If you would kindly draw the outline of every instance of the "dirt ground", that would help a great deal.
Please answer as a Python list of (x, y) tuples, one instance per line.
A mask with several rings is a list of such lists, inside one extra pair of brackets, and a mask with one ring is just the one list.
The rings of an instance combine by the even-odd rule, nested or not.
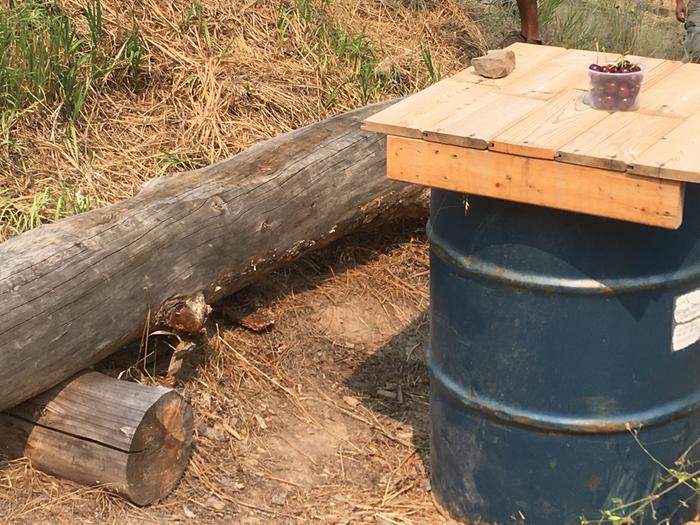
[[(338, 525), (363, 524), (447, 524), (432, 505), (428, 469), (429, 425), (428, 381), (422, 357), (428, 336), (428, 253), (422, 221), (412, 221), (356, 234), (338, 244), (304, 258), (216, 306), (205, 336), (175, 385), (191, 400), (195, 414), (195, 449), (189, 466), (178, 488), (163, 502), (140, 509), (100, 490), (83, 488), (34, 471), (24, 460), (0, 464), (0, 515), (5, 523), (142, 523), (265, 524), (320, 523)], [(128, 350), (102, 364), (101, 369), (149, 383), (168, 383), (158, 371), (166, 354), (137, 367), (139, 348)], [(247, 330), (229, 320), (253, 310), (274, 320), (274, 327), (260, 334)]]

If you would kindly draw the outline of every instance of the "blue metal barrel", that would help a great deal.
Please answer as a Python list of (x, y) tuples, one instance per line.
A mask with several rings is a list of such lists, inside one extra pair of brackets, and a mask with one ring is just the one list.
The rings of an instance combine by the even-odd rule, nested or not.
[[(698, 456), (693, 445), (700, 432), (700, 291), (700, 250), (700, 187), (691, 184), (687, 191), (684, 224), (677, 232), (487, 198), (469, 197), (467, 211), (463, 194), (433, 189), (429, 235), (431, 246), (431, 347), (427, 356), (431, 379), (431, 471), (434, 500), (455, 518), (490, 524), (579, 525), (582, 515), (591, 520), (601, 519), (601, 511), (646, 498), (665, 489), (667, 473), (659, 464), (675, 468), (676, 460), (695, 461)], [(695, 506), (691, 490), (682, 485), (655, 500), (641, 523), (681, 523), (690, 518)], [(618, 514), (628, 514), (640, 505), (619, 509)]]

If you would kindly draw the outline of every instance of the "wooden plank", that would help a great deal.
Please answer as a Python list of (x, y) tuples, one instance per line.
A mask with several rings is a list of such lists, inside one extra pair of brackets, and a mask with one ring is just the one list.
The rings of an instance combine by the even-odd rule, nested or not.
[(687, 117), (700, 110), (700, 64), (684, 64), (650, 86), (643, 85), (640, 95), (640, 112), (652, 114), (681, 117)]
[(683, 183), (638, 177), (594, 168), (576, 166), (564, 163), (446, 145), (399, 137), (387, 137), (387, 173), (390, 178), (434, 187), (589, 214), (674, 229), (681, 225), (683, 208)]
[(580, 135), (559, 149), (557, 160), (577, 164), (619, 171), (626, 171), (635, 158), (654, 144), (669, 132), (680, 125), (683, 121), (677, 118), (654, 115), (647, 115), (634, 112), (617, 112), (611, 114)]
[(452, 77), (456, 80), (463, 82), (468, 82), (502, 89), (515, 83), (528, 76), (540, 66), (567, 52), (565, 48), (549, 46), (543, 46), (532, 44), (516, 43), (506, 48), (514, 51), (516, 59), (516, 63), (515, 70), (506, 77), (498, 79), (488, 79), (477, 74), (472, 66)]
[(640, 175), (664, 178), (689, 182), (700, 183), (700, 123), (700, 114), (694, 114), (668, 133), (636, 157), (631, 164), (631, 172)]
[(642, 89), (648, 89), (658, 82), (666, 78), (675, 71), (685, 64), (683, 62), (677, 61), (661, 60), (659, 64), (652, 62), (660, 59), (652, 59), (641, 57), (630, 57), (630, 59), (645, 64), (647, 67), (642, 84)]
[(502, 92), (510, 95), (525, 96), (547, 100), (554, 98), (562, 93), (579, 86), (586, 90), (588, 81), (588, 66), (596, 61), (599, 54), (591, 51), (569, 50), (532, 69), (529, 73), (503, 88)]
[(453, 111), (451, 115), (443, 119), (433, 127), (425, 128), (422, 135), (426, 140), (441, 143), (481, 149), (488, 148), (493, 138), (517, 120), (533, 112), (540, 110), (546, 106), (546, 101), (535, 99), (505, 95), (494, 93), (477, 101), (461, 111)]
[(441, 121), (453, 114), (464, 110), (481, 100), (493, 94), (493, 89), (449, 78), (441, 81), (367, 118), (363, 123), (363, 129), (394, 135), (417, 138), (421, 138), (425, 129), (429, 129), (439, 125)]
[[(536, 105), (513, 98), (498, 101), (499, 89), (527, 77), (528, 73), (557, 56), (567, 52), (562, 48), (517, 43), (509, 47), (516, 53), (516, 70), (503, 79), (488, 79), (476, 74), (471, 67), (443, 80), (368, 118), (363, 123), (363, 129), (399, 136), (441, 141), (480, 148), (486, 148), (491, 135), (521, 116)], [(450, 130), (454, 129), (451, 122), (464, 123), (473, 122), (481, 127), (485, 121), (489, 128), (472, 137), (480, 128), (466, 125), (468, 129), (458, 130), (454, 139), (450, 140)], [(477, 112), (483, 109), (498, 114), (495, 124), (490, 117), (479, 119)], [(508, 111), (497, 111), (501, 102)]]
[(490, 149), (500, 152), (552, 160), (562, 146), (606, 117), (608, 113), (595, 110), (583, 102), (584, 92), (577, 90), (571, 90), (550, 101), (543, 107), (533, 111), (527, 116), (494, 137)]

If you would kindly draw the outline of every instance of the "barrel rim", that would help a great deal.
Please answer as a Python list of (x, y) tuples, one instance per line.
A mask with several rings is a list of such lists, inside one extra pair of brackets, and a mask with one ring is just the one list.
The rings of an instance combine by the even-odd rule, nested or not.
[(433, 384), (455, 401), (467, 409), (508, 425), (522, 426), (542, 431), (576, 434), (598, 434), (628, 432), (638, 429), (662, 425), (668, 422), (682, 418), (700, 409), (700, 390), (683, 398), (661, 404), (645, 410), (622, 414), (603, 419), (592, 417), (574, 417), (566, 415), (540, 412), (514, 407), (475, 393), (471, 394), (466, 393), (463, 388), (446, 373), (438, 367), (432, 354), (432, 350), (429, 346), (426, 350), (426, 364)]
[(523, 272), (509, 268), (471, 256), (459, 255), (431, 225), (429, 220), (426, 230), (431, 252), (454, 269), (462, 274), (478, 279), (492, 281), (519, 288), (537, 290), (552, 293), (588, 295), (610, 295), (639, 292), (677, 287), (700, 280), (700, 263), (683, 268), (677, 271), (636, 277), (607, 279), (603, 282), (593, 279), (580, 279), (556, 277)]

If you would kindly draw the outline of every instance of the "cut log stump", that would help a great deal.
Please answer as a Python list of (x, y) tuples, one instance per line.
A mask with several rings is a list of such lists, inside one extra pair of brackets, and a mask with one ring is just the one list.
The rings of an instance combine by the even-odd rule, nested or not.
[(64, 383), (0, 415), (0, 450), (10, 458), (27, 457), (38, 470), (90, 486), (102, 486), (121, 495), (139, 505), (147, 505), (164, 497), (174, 488), (185, 469), (191, 451), (193, 418), (190, 405), (174, 390), (162, 387), (151, 387), (114, 379), (96, 372), (83, 372)]
[(156, 179), (131, 199), (46, 225), (0, 243), (0, 410), (5, 410), (49, 388), (96, 363), (142, 335), (147, 319), (155, 322), (149, 329), (164, 325), (189, 333), (200, 330), (209, 305), (255, 281), (260, 275), (374, 221), (424, 213), (427, 202), (423, 188), (389, 180), (386, 176), (385, 136), (360, 129), (360, 123), (371, 114), (388, 106), (390, 102), (358, 110), (267, 140), (231, 158), (197, 171)]

